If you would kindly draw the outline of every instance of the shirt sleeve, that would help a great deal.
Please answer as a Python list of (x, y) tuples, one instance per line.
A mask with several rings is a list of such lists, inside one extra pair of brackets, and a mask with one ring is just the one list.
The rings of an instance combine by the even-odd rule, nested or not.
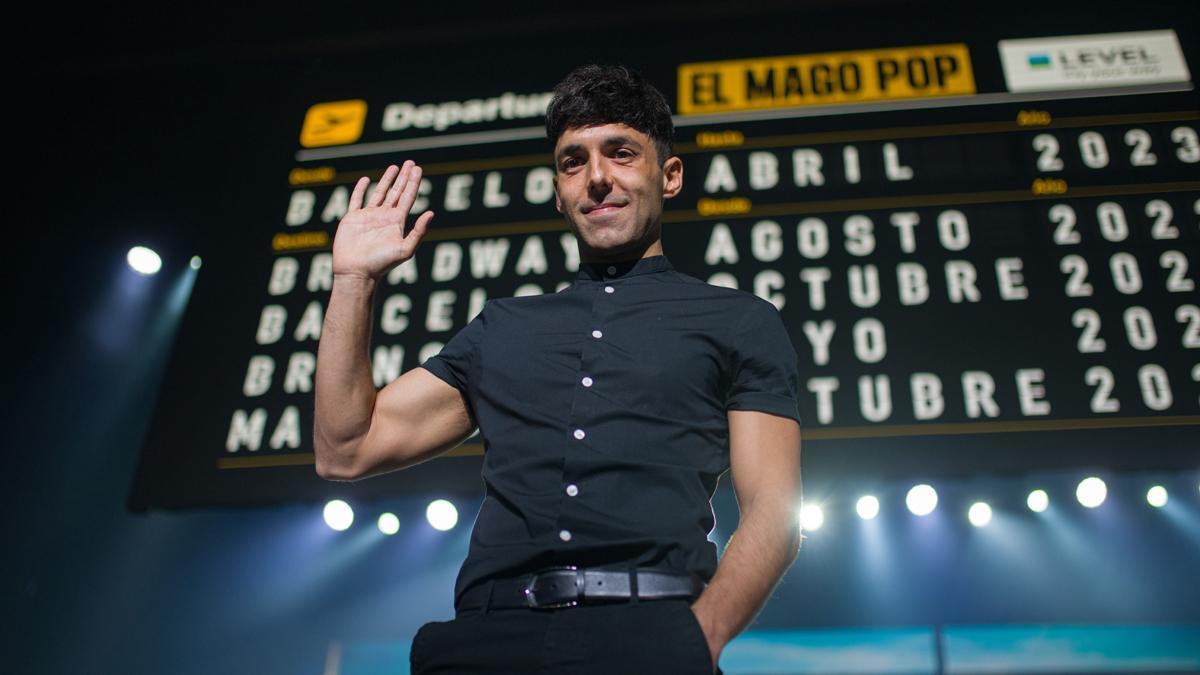
[(726, 410), (750, 410), (770, 413), (800, 421), (798, 406), (799, 378), (796, 352), (781, 318), (773, 305), (756, 297), (749, 308), (733, 328), (731, 351), (731, 386), (726, 403)]
[(478, 363), (478, 353), (486, 325), (485, 311), (482, 311), (450, 340), (439, 353), (429, 358), (420, 366), (457, 389), (466, 397), (468, 393), (473, 364)]

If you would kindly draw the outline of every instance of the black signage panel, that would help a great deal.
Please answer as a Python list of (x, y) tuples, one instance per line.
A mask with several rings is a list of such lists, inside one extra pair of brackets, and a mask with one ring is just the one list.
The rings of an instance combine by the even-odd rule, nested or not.
[[(638, 54), (634, 61), (673, 101), (686, 187), (664, 212), (664, 247), (675, 268), (704, 280), (753, 292), (778, 307), (800, 356), (805, 466), (810, 476), (928, 476), (1077, 467), (1128, 469), (1196, 466), (1200, 412), (1200, 111), (1186, 64), (1195, 62), (1194, 34), (1180, 24), (1133, 32), (1004, 34), (997, 40), (885, 41), (865, 49), (804, 50), (784, 39), (672, 52), (683, 59)], [(444, 457), (412, 469), (351, 486), (322, 482), (312, 468), (313, 384), (317, 347), (332, 280), (330, 244), (355, 180), (410, 158), (426, 172), (416, 209), (438, 213), (414, 260), (394, 269), (378, 287), (370, 359), (379, 388), (434, 354), (492, 298), (555, 292), (572, 282), (580, 260), (573, 239), (554, 207), (549, 145), (540, 126), (548, 91), (562, 71), (548, 66), (507, 80), (445, 82), (431, 97), (379, 79), (349, 98), (342, 87), (313, 87), (307, 107), (295, 111), (299, 145), (280, 153), (287, 171), (260, 198), (277, 201), (279, 218), (243, 235), (253, 248), (238, 269), (202, 269), (130, 502), (135, 507), (256, 502), (346, 494), (368, 497), (415, 490), (478, 491), (482, 447), (473, 439)]]

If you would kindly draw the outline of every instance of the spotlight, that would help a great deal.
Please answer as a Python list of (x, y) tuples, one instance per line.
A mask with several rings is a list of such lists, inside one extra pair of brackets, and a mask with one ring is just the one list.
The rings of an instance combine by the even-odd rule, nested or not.
[(976, 502), (969, 507), (968, 518), (971, 524), (977, 528), (981, 528), (989, 524), (992, 518), (992, 509), (986, 502)]
[(1105, 501), (1107, 494), (1107, 490), (1105, 482), (1097, 477), (1088, 477), (1079, 483), (1076, 493), (1077, 498), (1080, 504), (1088, 508), (1095, 508), (1101, 505)]
[(349, 528), (353, 522), (354, 516), (353, 510), (350, 505), (344, 501), (335, 499), (326, 503), (323, 512), (324, 519), (327, 525), (332, 529), (338, 531), (343, 531)]
[(147, 247), (139, 246), (135, 246), (128, 251), (127, 256), (127, 262), (132, 269), (144, 275), (152, 275), (158, 272), (161, 268), (162, 264), (160, 256), (155, 252)]
[(201, 267), (202, 262), (200, 256), (196, 255), (191, 257), (189, 264), (192, 269), (197, 270)]
[(908, 508), (914, 515), (923, 516), (930, 514), (935, 510), (937, 503), (937, 493), (930, 485), (924, 484), (914, 486), (907, 494), (906, 499), (906, 504)]
[(879, 500), (875, 497), (871, 495), (860, 497), (856, 504), (856, 511), (859, 517), (864, 520), (869, 520), (873, 519), (878, 515), (880, 508)]
[(1155, 485), (1148, 490), (1146, 497), (1148, 503), (1152, 506), (1158, 508), (1165, 506), (1168, 501), (1168, 494), (1166, 488), (1160, 485)]
[(824, 520), (823, 510), (817, 504), (809, 504), (803, 506), (800, 511), (800, 519), (802, 531), (814, 531), (818, 530), (822, 527)]
[(1039, 513), (1044, 512), (1048, 508), (1049, 500), (1047, 492), (1041, 489), (1036, 489), (1029, 493), (1027, 500), (1028, 507), (1031, 511)]
[(385, 512), (378, 517), (377, 525), (379, 530), (386, 535), (393, 535), (398, 532), (400, 525), (398, 517), (394, 514), (389, 512)]
[(448, 531), (456, 526), (458, 519), (458, 513), (456, 508), (451, 502), (439, 499), (434, 501), (429, 504), (426, 510), (426, 517), (431, 526), (440, 531)]

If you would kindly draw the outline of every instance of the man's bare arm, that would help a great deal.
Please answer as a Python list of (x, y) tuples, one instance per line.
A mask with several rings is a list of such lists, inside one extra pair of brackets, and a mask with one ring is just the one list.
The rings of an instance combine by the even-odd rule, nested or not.
[(315, 389), (314, 447), (318, 474), (328, 479), (350, 480), (411, 465), (460, 444), (475, 428), (460, 392), (423, 369), (412, 369), (377, 393), (371, 375), (369, 349), (374, 291), (379, 279), (390, 269), (412, 257), (433, 214), (421, 215), (406, 236), (403, 230), (420, 182), (421, 170), (408, 161), (403, 168), (390, 166), (364, 204), (367, 178), (357, 182), (346, 215), (339, 224), (333, 247), (334, 283), (318, 350)]
[(798, 515), (801, 493), (800, 470), (800, 428), (794, 420), (756, 411), (730, 411), (728, 415), (731, 452), (731, 473), (740, 511), (740, 522), (709, 585), (692, 607), (706, 635), (714, 665), (725, 645), (750, 624), (798, 553), (800, 538)]

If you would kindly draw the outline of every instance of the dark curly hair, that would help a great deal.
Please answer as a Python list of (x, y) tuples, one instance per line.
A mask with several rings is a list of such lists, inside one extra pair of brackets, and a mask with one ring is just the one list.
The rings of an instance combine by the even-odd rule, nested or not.
[(571, 71), (553, 90), (553, 96), (546, 110), (546, 130), (548, 138), (555, 144), (566, 129), (613, 123), (622, 123), (647, 135), (654, 141), (660, 166), (672, 155), (674, 132), (669, 105), (661, 92), (635, 72), (621, 66), (584, 65)]

